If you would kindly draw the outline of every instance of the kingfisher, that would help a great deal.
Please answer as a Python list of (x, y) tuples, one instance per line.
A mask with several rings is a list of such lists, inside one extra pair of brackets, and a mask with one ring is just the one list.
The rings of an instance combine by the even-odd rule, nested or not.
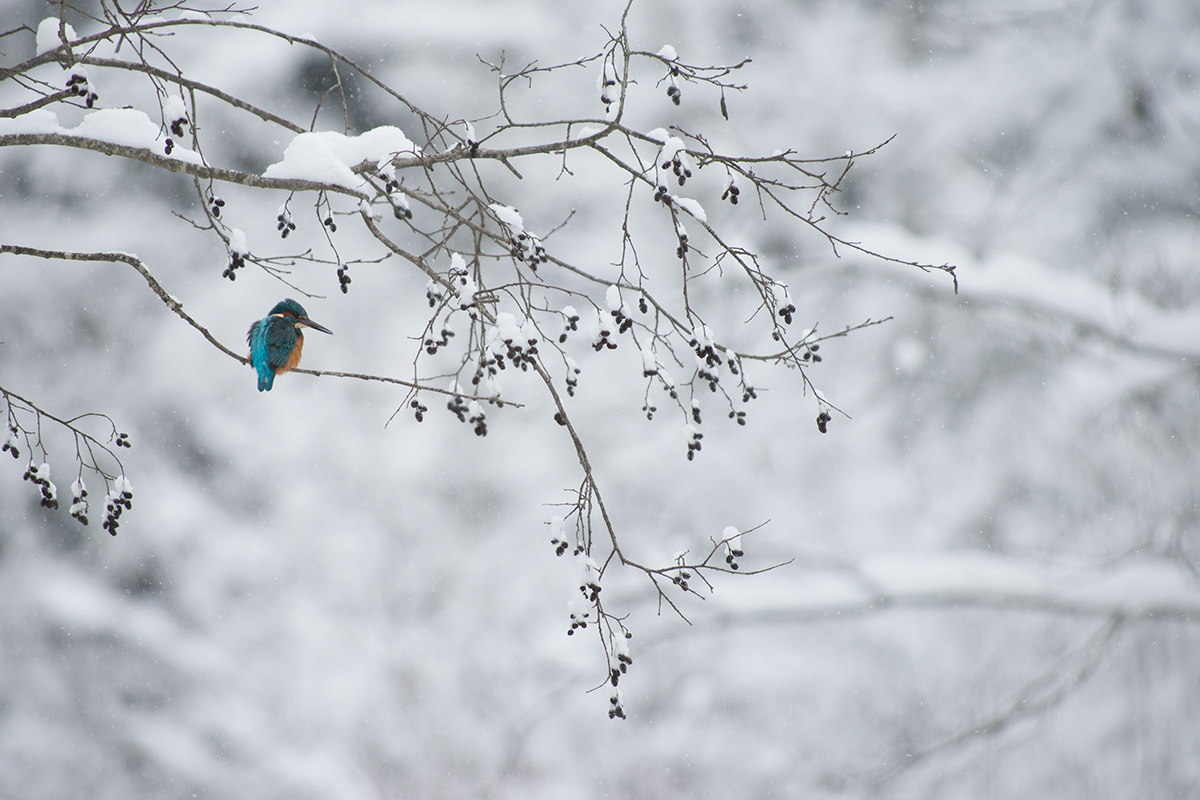
[(271, 390), (276, 375), (295, 369), (299, 364), (302, 353), (304, 338), (301, 328), (308, 327), (332, 335), (332, 331), (309, 319), (303, 307), (293, 299), (285, 299), (274, 306), (266, 317), (254, 323), (248, 331), (247, 340), (250, 350), (249, 359), (258, 372), (258, 388), (259, 392)]

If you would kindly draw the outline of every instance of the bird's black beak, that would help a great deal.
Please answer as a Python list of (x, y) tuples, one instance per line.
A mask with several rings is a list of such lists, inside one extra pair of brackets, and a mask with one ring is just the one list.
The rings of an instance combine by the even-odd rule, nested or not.
[(298, 324), (309, 327), (333, 336), (333, 332), (325, 327), (307, 318), (296, 318), (295, 321)]

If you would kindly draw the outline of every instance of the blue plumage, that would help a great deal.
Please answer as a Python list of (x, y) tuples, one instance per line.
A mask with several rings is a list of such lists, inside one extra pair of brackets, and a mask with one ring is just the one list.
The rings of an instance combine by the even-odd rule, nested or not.
[(258, 388), (259, 392), (272, 390), (275, 375), (295, 369), (299, 364), (303, 347), (303, 334), (300, 327), (310, 327), (332, 335), (330, 330), (308, 319), (306, 311), (295, 300), (285, 299), (272, 308), (267, 317), (254, 323), (248, 331), (247, 342), (250, 348), (249, 358), (258, 373)]

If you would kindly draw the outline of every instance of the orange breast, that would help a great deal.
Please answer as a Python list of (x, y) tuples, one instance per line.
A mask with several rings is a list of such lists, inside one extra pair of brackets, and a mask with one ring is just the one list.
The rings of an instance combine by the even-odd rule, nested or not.
[(298, 329), (297, 333), (298, 335), (294, 346), (285, 363), (276, 370), (276, 374), (281, 374), (293, 370), (298, 367), (301, 358), (304, 340), (303, 334)]

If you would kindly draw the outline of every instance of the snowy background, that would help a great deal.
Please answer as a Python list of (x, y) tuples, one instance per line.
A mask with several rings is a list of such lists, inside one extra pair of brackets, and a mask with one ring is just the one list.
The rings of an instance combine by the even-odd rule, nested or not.
[[(532, 384), (505, 386), (530, 407), (493, 413), (485, 440), (435, 406), (421, 425), (404, 413), (384, 427), (403, 395), (382, 385), (285, 375), (270, 393), (171, 314), (128, 266), (0, 257), (0, 384), (61, 415), (106, 411), (135, 444), (123, 456), (137, 495), (117, 538), (40, 507), (19, 460), (0, 465), (0, 798), (786, 797), (1195, 797), (1200, 791), (1200, 340), (1200, 9), (1190, 1), (746, 2), (645, 0), (630, 15), (633, 46), (654, 52), (667, 42), (694, 64), (754, 59), (722, 122), (713, 95), (685, 85), (682, 107), (648, 104), (644, 122), (702, 127), (731, 150), (835, 155), (896, 139), (855, 169), (839, 230), (893, 256), (959, 264), (960, 294), (940, 275), (831, 255), (826, 244), (798, 228), (746, 226), (743, 234), (790, 283), (801, 324), (833, 329), (871, 317), (894, 321), (828, 344), (813, 379), (852, 419), (836, 416), (823, 437), (792, 378), (774, 375), (745, 427), (714, 425), (696, 462), (687, 463), (677, 420), (643, 418), (640, 383), (619, 360), (586, 362), (574, 410), (624, 540), (648, 562), (769, 520), (747, 545), (746, 567), (796, 559), (768, 576), (719, 580), (710, 600), (687, 604), (694, 626), (662, 615), (644, 583), (618, 580), (608, 590), (631, 614), (633, 666), (622, 685), (628, 721), (609, 722), (601, 652), (592, 639), (565, 636), (575, 568), (551, 549), (546, 521), (579, 478), (570, 448)], [(188, 179), (65, 147), (0, 151), (0, 242), (42, 247), (136, 252), (185, 308), (230, 346), (289, 289), (251, 270), (224, 282), (224, 251), (169, 213), (196, 202)], [(480, 117), (494, 108), (494, 80), (476, 58), (552, 63), (598, 52), (622, 8), (611, 2), (455, 2), (264, 3), (254, 21), (317, 38), (359, 59), (435, 116)], [(306, 367), (406, 376), (423, 319), (425, 278), (393, 264), (355, 267), (352, 292), (341, 296), (331, 269), (302, 269), (309, 314), (337, 335), (308, 337)], [(228, 35), (217, 48), (183, 36), (172, 45), (190, 74), (307, 124), (325, 77), (323, 62)], [(581, 160), (574, 179), (554, 182), (556, 163), (508, 186), (526, 221), (546, 230), (577, 209), (554, 246), (579, 258), (620, 241), (614, 188)], [(525, 95), (536, 114), (598, 113), (593, 71), (577, 70)], [(228, 188), (222, 194), (251, 247), (274, 248), (278, 198)], [(213, 118), (209, 159), (257, 171), (278, 160), (286, 140), (223, 138)], [(358, 130), (407, 120), (367, 93), (351, 111)], [(48, 15), (47, 3), (3, 0), (4, 30)], [(136, 103), (117, 80), (94, 74), (104, 108)], [(33, 55), (32, 34), (0, 40), (6, 66)], [(66, 450), (50, 460), (62, 494), (73, 473)]]

